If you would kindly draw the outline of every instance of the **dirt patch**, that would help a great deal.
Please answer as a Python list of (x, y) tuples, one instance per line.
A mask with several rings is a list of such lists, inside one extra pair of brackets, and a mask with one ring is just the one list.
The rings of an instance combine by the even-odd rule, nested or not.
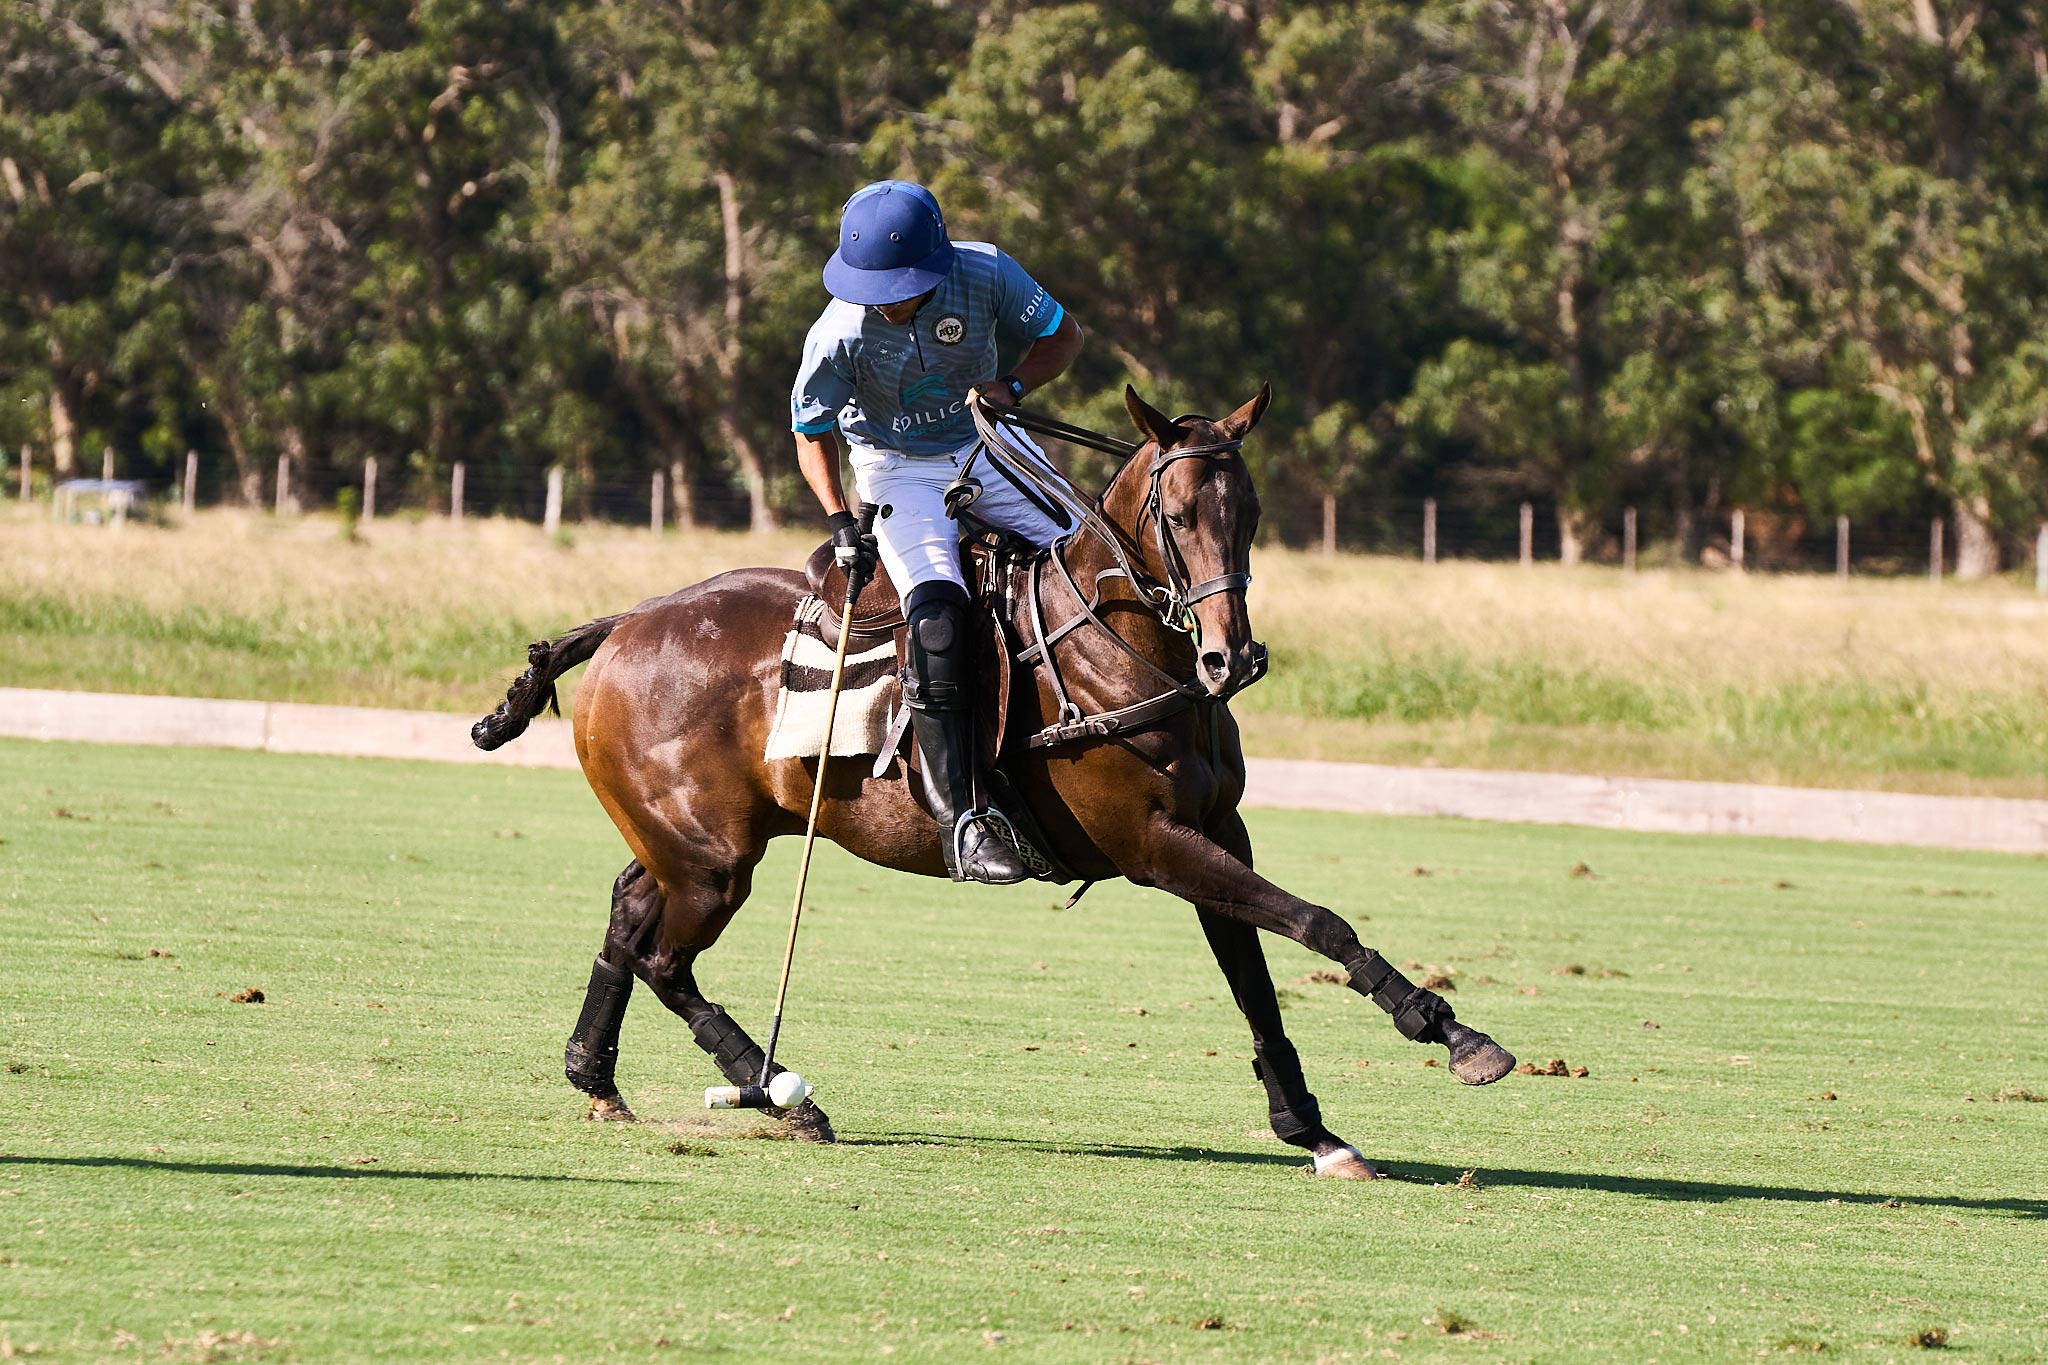
[(264, 992), (259, 988), (252, 986), (225, 996), (231, 1003), (258, 1004), (265, 1003), (266, 997)]
[(2024, 1088), (2006, 1088), (1994, 1093), (1991, 1098), (1995, 1102), (2026, 1102), (2031, 1103), (2048, 1102), (2048, 1097)]
[(1455, 1183), (1455, 1188), (1466, 1190), (1478, 1190), (1482, 1188), (1481, 1184), (1475, 1177), (1474, 1171), (1468, 1170), (1463, 1172)]
[(152, 959), (169, 959), (174, 956), (170, 951), (159, 948), (152, 947), (147, 950), (146, 957)]
[(1554, 1057), (1542, 1066), (1526, 1062), (1516, 1068), (1516, 1073), (1521, 1075), (1584, 1078), (1590, 1075), (1589, 1069), (1583, 1066), (1573, 1067), (1568, 1065), (1564, 1059)]
[(1905, 1337), (1903, 1344), (1912, 1349), (1943, 1349), (1948, 1346), (1949, 1334), (1945, 1328), (1930, 1326), (1918, 1330)]
[(1584, 861), (1575, 864), (1569, 871), (1568, 876), (1574, 879), (1597, 879), (1598, 875)]
[(1320, 984), (1348, 986), (1350, 979), (1346, 973), (1325, 969), (1317, 969), (1293, 980), (1292, 984)]

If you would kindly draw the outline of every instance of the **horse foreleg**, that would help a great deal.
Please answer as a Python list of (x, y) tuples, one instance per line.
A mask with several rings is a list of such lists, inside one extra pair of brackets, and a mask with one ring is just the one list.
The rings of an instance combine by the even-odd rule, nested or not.
[(587, 1118), (602, 1121), (632, 1121), (634, 1116), (616, 1087), (615, 1070), (621, 1026), (633, 987), (632, 962), (633, 946), (652, 924), (660, 904), (660, 890), (638, 861), (630, 862), (615, 881), (605, 947), (593, 965), (584, 1003), (565, 1050), (565, 1075), (572, 1085), (592, 1098)]
[(1363, 945), (1343, 918), (1271, 884), (1203, 832), (1161, 816), (1148, 829), (1139, 858), (1123, 870), (1131, 881), (1164, 889), (1214, 914), (1286, 937), (1346, 968), (1350, 987), (1390, 1014), (1398, 1031), (1412, 1041), (1445, 1045), (1450, 1052), (1450, 1070), (1464, 1084), (1482, 1085), (1499, 1079), (1513, 1069), (1515, 1058), (1486, 1035), (1457, 1021), (1449, 1003), (1432, 991), (1415, 985), (1375, 950)]
[(1279, 1139), (1312, 1152), (1318, 1174), (1360, 1179), (1376, 1179), (1377, 1173), (1355, 1148), (1335, 1135), (1323, 1124), (1318, 1103), (1306, 1084), (1296, 1050), (1286, 1036), (1278, 1003), (1256, 928), (1215, 912), (1198, 908), (1198, 917), (1210, 947), (1251, 1030), (1255, 1052), (1253, 1071), (1267, 1092), (1270, 1125)]

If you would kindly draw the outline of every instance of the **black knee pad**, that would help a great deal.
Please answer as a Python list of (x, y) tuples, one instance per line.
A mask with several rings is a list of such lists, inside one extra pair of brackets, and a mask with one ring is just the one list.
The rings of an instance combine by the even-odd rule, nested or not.
[(700, 1047), (710, 1055), (722, 1073), (734, 1084), (756, 1084), (760, 1078), (760, 1069), (764, 1056), (762, 1050), (720, 1006), (708, 1003), (706, 1009), (691, 1016), (688, 1021), (694, 1037)]
[(594, 962), (582, 1009), (565, 1051), (565, 1076), (577, 1088), (595, 1096), (614, 1093), (618, 1034), (634, 983), (630, 972), (599, 957)]
[(1320, 1106), (1307, 1088), (1296, 1051), (1290, 1043), (1282, 1041), (1261, 1045), (1252, 1065), (1254, 1074), (1262, 1083), (1268, 1096), (1270, 1122), (1275, 1135), (1284, 1141), (1294, 1142), (1321, 1130)]
[(1442, 1042), (1442, 1024), (1455, 1018), (1453, 1008), (1439, 995), (1425, 988), (1416, 986), (1375, 951), (1367, 949), (1363, 957), (1348, 965), (1351, 989), (1368, 996), (1392, 1017), (1397, 1030), (1408, 1040), (1423, 1042)]
[(906, 601), (908, 667), (904, 681), (904, 698), (914, 709), (944, 711), (960, 709), (967, 704), (971, 682), (972, 653), (968, 627), (971, 600), (958, 584), (941, 581), (919, 585)]

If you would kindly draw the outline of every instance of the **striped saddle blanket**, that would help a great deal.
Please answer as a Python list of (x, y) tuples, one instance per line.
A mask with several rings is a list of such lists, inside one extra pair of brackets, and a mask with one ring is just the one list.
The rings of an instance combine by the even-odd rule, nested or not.
[[(816, 596), (806, 596), (785, 638), (775, 715), (765, 747), (765, 759), (815, 758), (823, 748), (835, 649), (825, 641), (819, 624), (825, 607)], [(897, 691), (897, 657), (893, 636), (865, 637), (857, 633), (850, 639), (830, 750), (833, 756), (880, 755), (889, 742)]]

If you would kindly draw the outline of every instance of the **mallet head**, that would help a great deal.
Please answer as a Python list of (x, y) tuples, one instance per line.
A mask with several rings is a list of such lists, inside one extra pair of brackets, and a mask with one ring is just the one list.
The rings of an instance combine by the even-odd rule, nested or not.
[(814, 1088), (799, 1075), (789, 1071), (779, 1071), (766, 1087), (755, 1085), (711, 1087), (705, 1090), (706, 1109), (785, 1109), (795, 1107), (811, 1094)]

